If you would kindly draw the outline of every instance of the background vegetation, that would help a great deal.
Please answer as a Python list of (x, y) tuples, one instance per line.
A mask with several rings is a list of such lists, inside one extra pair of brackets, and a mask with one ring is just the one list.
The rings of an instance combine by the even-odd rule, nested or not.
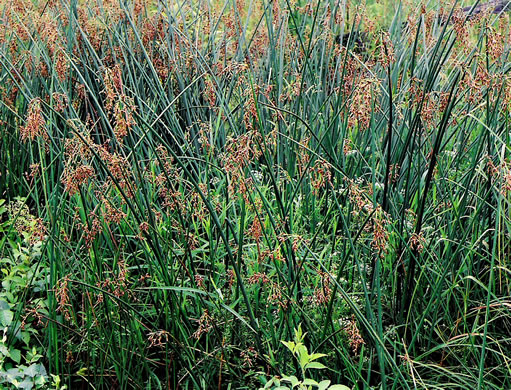
[(2, 278), (0, 297), (0, 388), (203, 389), (276, 387), (280, 377), (289, 376), (283, 384), (324, 388), (333, 382), (355, 389), (510, 389), (510, 219), (511, 181), (510, 138), (511, 79), (509, 73), (510, 24), (508, 14), (463, 12), (460, 2), (442, 5), (321, 0), (131, 1), (105, 0), (100, 2), (1, 0), (0, 59), (0, 258)]

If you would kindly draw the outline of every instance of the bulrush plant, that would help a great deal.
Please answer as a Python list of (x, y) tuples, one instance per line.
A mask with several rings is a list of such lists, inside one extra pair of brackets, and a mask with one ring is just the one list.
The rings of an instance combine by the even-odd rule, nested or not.
[[(21, 247), (14, 230), (23, 225), (39, 243), (37, 260), (23, 262), (25, 275), (46, 275), (17, 290), (17, 306), (0, 307), (1, 335), (0, 388), (13, 368), (30, 376), (8, 352), (28, 345), (15, 330), (32, 321), (30, 345), (37, 341), (37, 366), (48, 382), (71, 389), (252, 389), (295, 381), (281, 373), (300, 373), (299, 385), (324, 388), (335, 382), (352, 389), (404, 389), (419, 388), (502, 389), (511, 387), (509, 204), (511, 190), (509, 16), (484, 11), (473, 15), (459, 2), (440, 4), (384, 1), (386, 16), (376, 15), (380, 2), (280, 0), (64, 1), (0, 0), (0, 196), (9, 206), (24, 198), (24, 207), (9, 208), (9, 224), (0, 237), (0, 257), (5, 264), (17, 264)], [(328, 369), (300, 372), (299, 353), (280, 342), (294, 338), (296, 328), (308, 333), (300, 348), (328, 362)], [(36, 311), (40, 296), (45, 296), (44, 310)]]

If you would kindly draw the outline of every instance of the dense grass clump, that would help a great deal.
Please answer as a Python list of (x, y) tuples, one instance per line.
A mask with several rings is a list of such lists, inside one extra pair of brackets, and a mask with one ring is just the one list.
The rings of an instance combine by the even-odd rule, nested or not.
[[(58, 1), (0, 0), (0, 253), (3, 289), (0, 295), (0, 387), (95, 389), (253, 389), (284, 375), (342, 384), (352, 389), (511, 389), (511, 274), (510, 268), (511, 130), (510, 22), (507, 14), (476, 13), (458, 3), (440, 8), (396, 4), (393, 8), (338, 0), (292, 0)], [(299, 356), (307, 356), (316, 363), (306, 366)]]

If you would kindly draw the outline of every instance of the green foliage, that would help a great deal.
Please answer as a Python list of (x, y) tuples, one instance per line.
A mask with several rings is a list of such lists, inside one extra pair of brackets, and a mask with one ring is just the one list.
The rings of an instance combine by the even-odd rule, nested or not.
[(0, 271), (2, 275), (2, 289), (0, 293), (0, 327), (2, 334), (0, 341), (0, 384), (10, 384), (13, 388), (28, 389), (47, 389), (49, 378), (47, 372), (41, 361), (41, 346), (37, 339), (41, 337), (40, 331), (32, 324), (33, 318), (29, 315), (22, 315), (20, 302), (26, 301), (25, 309), (32, 309), (37, 316), (48, 316), (46, 294), (49, 270), (47, 266), (41, 267), (40, 262), (43, 242), (39, 241), (34, 241), (31, 232), (35, 225), (34, 217), (29, 213), (28, 208), (22, 199), (18, 199), (5, 207), (5, 200), (0, 200), (0, 218), (7, 214), (8, 218), (0, 224), (0, 232), (3, 236), (0, 259)]
[[(279, 390), (290, 389), (307, 390), (316, 388), (319, 390), (350, 390), (349, 387), (342, 385), (331, 385), (331, 381), (326, 379), (319, 382), (307, 377), (307, 370), (312, 369), (323, 369), (328, 368), (321, 363), (314, 361), (328, 355), (317, 353), (309, 354), (307, 348), (303, 343), (305, 335), (302, 331), (300, 324), (294, 333), (294, 341), (281, 341), (289, 350), (300, 366), (302, 379), (300, 380), (295, 376), (282, 375), (282, 377), (272, 377), (260, 390), (266, 389)], [(288, 382), (290, 387), (287, 386)]]

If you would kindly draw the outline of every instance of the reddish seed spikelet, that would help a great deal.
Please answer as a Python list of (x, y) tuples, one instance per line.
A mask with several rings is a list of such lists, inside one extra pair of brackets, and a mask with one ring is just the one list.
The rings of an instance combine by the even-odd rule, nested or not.
[(420, 254), (421, 253), (423, 252), (425, 243), (426, 241), (422, 232), (418, 233), (413, 233), (409, 240), (409, 244), (410, 248)]
[(81, 185), (86, 183), (95, 177), (95, 172), (94, 168), (89, 165), (82, 165), (73, 169), (72, 167), (66, 167), (63, 173), (61, 180), (65, 187), (65, 189), (71, 196), (78, 192)]
[(266, 274), (258, 272), (257, 272), (250, 276), (248, 280), (247, 279), (248, 284), (253, 284), (264, 283), (262, 284), (270, 283), (270, 280)]
[(356, 355), (361, 345), (365, 344), (365, 342), (361, 335), (356, 322), (354, 314), (345, 324), (344, 329), (348, 336), (348, 340), (354, 354)]
[(209, 313), (207, 309), (206, 308), (198, 321), (199, 323), (198, 329), (193, 333), (192, 337), (193, 337), (198, 340), (203, 334), (208, 333), (210, 332), (213, 327), (213, 320)]
[(310, 303), (315, 306), (320, 306), (325, 305), (329, 303), (332, 295), (332, 290), (330, 286), (331, 281), (328, 273), (320, 270), (317, 270), (319, 278), (320, 276), (320, 281), (319, 285), (315, 289), (313, 295), (309, 297)]
[(67, 95), (60, 93), (53, 93), (52, 95), (52, 99), (54, 103), (53, 107), (56, 112), (61, 113), (67, 108), (68, 104), (68, 99)]
[(57, 281), (55, 288), (55, 293), (56, 299), (58, 303), (57, 312), (63, 314), (65, 319), (68, 321), (70, 321), (72, 317), (71, 309), (72, 307), (70, 302), (69, 289), (70, 276), (68, 275)]
[(373, 103), (380, 94), (380, 90), (379, 88), (380, 84), (379, 80), (372, 78), (363, 78), (358, 84), (355, 89), (350, 105), (349, 125), (352, 127), (357, 127), (361, 130), (365, 130), (369, 128), (371, 119), (374, 111), (372, 109)]
[(311, 184), (313, 188), (315, 196), (318, 196), (320, 189), (325, 188), (329, 185), (332, 185), (332, 173), (331, 175), (332, 168), (331, 164), (324, 160), (318, 159), (315, 163), (312, 172)]
[(120, 209), (116, 207), (109, 201), (104, 197), (101, 198), (101, 199), (104, 206), (103, 217), (106, 223), (112, 223), (119, 224), (122, 220), (126, 218), (126, 214)]
[(204, 277), (198, 274), (194, 276), (194, 279), (198, 287), (204, 289), (205, 287), (204, 281)]
[(97, 236), (102, 233), (103, 230), (101, 221), (93, 210), (90, 214), (89, 212), (90, 227), (86, 224), (82, 224), (83, 236), (85, 241), (84, 248), (86, 249), (90, 249)]
[(164, 348), (168, 342), (170, 335), (171, 334), (167, 331), (163, 330), (157, 330), (159, 331), (149, 332), (148, 336), (149, 346), (151, 347), (155, 347)]
[(28, 110), (25, 122), (25, 126), (20, 127), (21, 140), (25, 143), (27, 140), (34, 141), (37, 137), (41, 137), (44, 141), (48, 139), (48, 135), (46, 131), (44, 118), (42, 114), (41, 101), (39, 98), (34, 98), (29, 104)]
[(379, 63), (385, 68), (389, 67), (389, 66), (395, 62), (394, 46), (390, 38), (390, 34), (386, 32), (382, 33), (380, 51)]

